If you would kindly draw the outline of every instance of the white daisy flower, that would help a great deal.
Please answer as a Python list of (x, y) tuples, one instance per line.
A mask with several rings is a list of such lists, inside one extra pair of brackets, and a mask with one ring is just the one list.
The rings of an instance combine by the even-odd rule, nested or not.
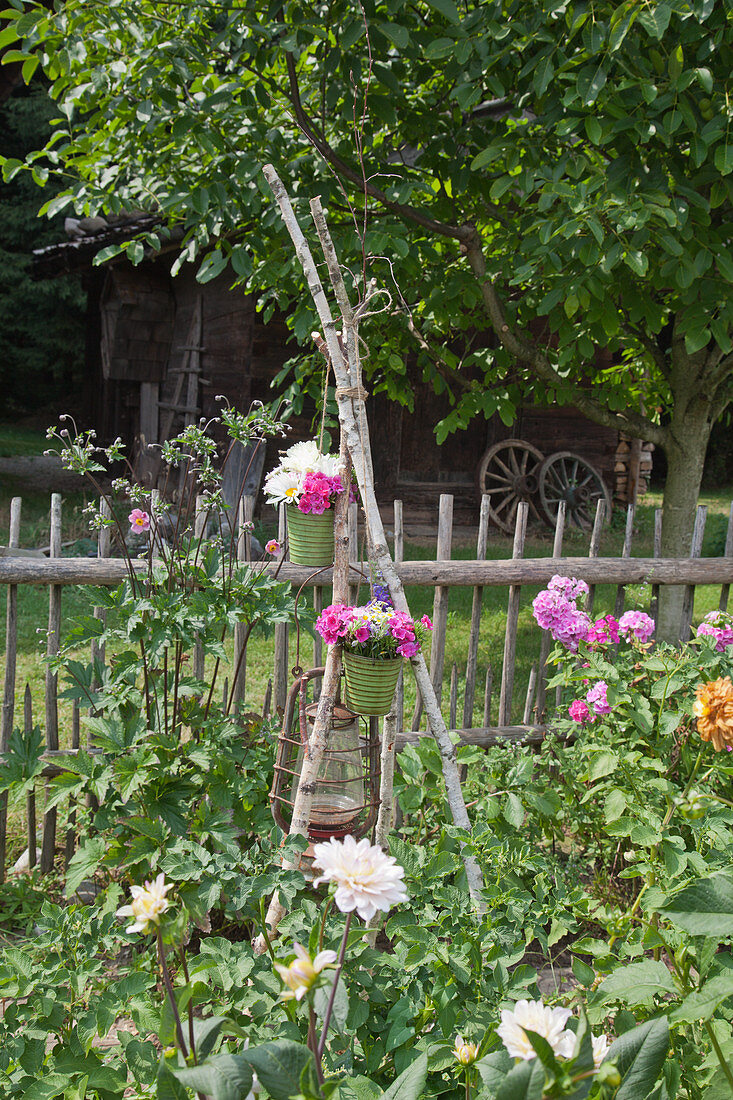
[(302, 477), (300, 473), (278, 469), (270, 473), (265, 480), (263, 488), (269, 503), (276, 507), (281, 503), (296, 503), (300, 497)]
[(367, 838), (358, 841), (352, 836), (347, 836), (342, 840), (332, 839), (314, 846), (314, 866), (325, 872), (313, 882), (315, 886), (324, 881), (335, 883), (337, 888), (334, 897), (336, 905), (342, 913), (348, 913), (355, 910), (364, 921), (368, 921), (380, 910), (386, 912), (393, 906), (408, 899), (404, 884), (404, 869), (378, 846), (371, 846)]
[(299, 1001), (306, 995), (313, 986), (322, 970), (334, 966), (337, 960), (336, 952), (329, 950), (319, 952), (313, 960), (303, 946), (297, 943), (294, 946), (296, 957), (289, 966), (275, 963), (275, 968), (284, 984), (288, 987), (288, 991), (282, 994), (283, 999), (295, 999)]
[(117, 910), (116, 916), (125, 918), (134, 917), (134, 923), (127, 927), (126, 931), (130, 933), (139, 931), (145, 933), (149, 931), (149, 924), (157, 926), (161, 915), (168, 909), (170, 904), (165, 895), (172, 888), (172, 884), (166, 884), (164, 880), (164, 874), (160, 873), (153, 882), (145, 882), (143, 886), (133, 885), (130, 890), (133, 899), (131, 905), (126, 905)]
[(525, 1029), (531, 1030), (546, 1039), (556, 1055), (560, 1057), (567, 1057), (569, 1034), (574, 1043), (575, 1036), (565, 1031), (565, 1026), (572, 1013), (570, 1009), (559, 1007), (553, 1008), (544, 1005), (542, 1001), (530, 1001), (523, 999), (516, 1003), (513, 1010), (501, 1010), (501, 1024), (497, 1029), (497, 1033), (511, 1057), (529, 1061), (537, 1056), (527, 1036)]

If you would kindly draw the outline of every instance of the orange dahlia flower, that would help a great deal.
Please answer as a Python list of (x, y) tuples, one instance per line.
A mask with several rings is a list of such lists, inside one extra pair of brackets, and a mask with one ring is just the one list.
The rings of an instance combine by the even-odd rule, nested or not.
[(699, 685), (696, 690), (696, 700), (693, 706), (693, 712), (697, 720), (697, 728), (702, 739), (711, 742), (716, 751), (729, 750), (733, 749), (733, 684), (729, 676), (708, 683)]

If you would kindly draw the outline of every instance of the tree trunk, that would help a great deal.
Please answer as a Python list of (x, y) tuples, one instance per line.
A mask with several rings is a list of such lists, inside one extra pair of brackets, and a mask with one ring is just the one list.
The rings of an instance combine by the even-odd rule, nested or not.
[[(707, 447), (713, 423), (712, 396), (707, 390), (701, 377), (704, 353), (689, 356), (682, 341), (675, 341), (672, 350), (672, 368), (670, 382), (673, 399), (671, 421), (666, 429), (664, 447), (668, 465), (663, 498), (662, 557), (688, 557)], [(678, 641), (684, 589), (676, 586), (664, 586), (660, 593), (659, 618), (656, 639), (672, 642)]]

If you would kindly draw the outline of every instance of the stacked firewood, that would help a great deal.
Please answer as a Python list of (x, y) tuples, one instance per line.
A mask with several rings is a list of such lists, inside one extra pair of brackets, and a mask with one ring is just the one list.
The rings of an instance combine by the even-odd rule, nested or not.
[(636, 498), (640, 497), (648, 490), (652, 469), (654, 444), (637, 440), (620, 432), (614, 463), (614, 499), (620, 502), (627, 502), (632, 500), (634, 484), (637, 483)]

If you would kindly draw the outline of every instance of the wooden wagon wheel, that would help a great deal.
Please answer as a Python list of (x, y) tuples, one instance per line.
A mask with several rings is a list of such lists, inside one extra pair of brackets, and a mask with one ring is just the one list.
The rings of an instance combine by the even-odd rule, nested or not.
[(599, 471), (579, 455), (568, 451), (562, 451), (549, 456), (543, 463), (538, 474), (540, 503), (547, 522), (554, 525), (560, 501), (565, 500), (567, 508), (566, 521), (586, 531), (592, 527), (599, 498), (606, 502), (606, 522), (610, 518), (612, 503), (610, 494)]
[(492, 446), (483, 457), (477, 472), (477, 483), (479, 494), (490, 494), (489, 517), (499, 528), (508, 533), (512, 533), (519, 501), (528, 501), (533, 516), (540, 518), (534, 501), (538, 488), (538, 473), (544, 458), (542, 452), (531, 444), (519, 439), (507, 439)]

